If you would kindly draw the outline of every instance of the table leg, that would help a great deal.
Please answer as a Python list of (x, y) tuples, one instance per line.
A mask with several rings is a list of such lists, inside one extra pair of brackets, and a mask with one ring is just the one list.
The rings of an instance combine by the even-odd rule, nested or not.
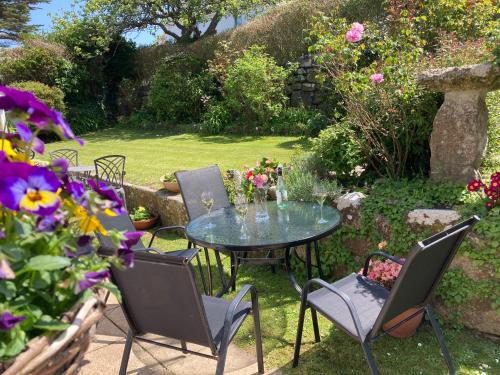
[(287, 275), (291, 284), (297, 291), (300, 295), (302, 293), (302, 289), (298, 283), (293, 273), (291, 266), (291, 259), (293, 248), (288, 247), (285, 251), (285, 264)]
[(316, 261), (316, 266), (318, 269), (319, 277), (322, 279), (324, 279), (324, 275), (322, 270), (320, 258), (320, 253), (319, 248), (318, 241), (314, 241), (314, 246)]
[(312, 278), (312, 263), (311, 248), (311, 244), (309, 243), (307, 243), (306, 248), (306, 262), (307, 276), (307, 280), (311, 280)]
[(207, 266), (207, 270), (208, 286), (208, 295), (211, 296), (212, 296), (213, 292), (213, 285), (211, 267), (209, 255), (208, 250), (206, 247), (204, 249)]
[(236, 252), (231, 252), (231, 257), (233, 265), (232, 264), (231, 275), (231, 279), (230, 279), (228, 284), (224, 287), (222, 289), (216, 296), (217, 297), (221, 297), (225, 294), (233, 287), (233, 291), (235, 288), (236, 278), (238, 270), (239, 265), (238, 262), (238, 253)]

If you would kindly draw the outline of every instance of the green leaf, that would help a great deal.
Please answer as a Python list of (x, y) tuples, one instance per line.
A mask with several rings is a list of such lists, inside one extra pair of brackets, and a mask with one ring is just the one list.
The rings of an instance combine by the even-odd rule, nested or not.
[(31, 286), (35, 289), (44, 289), (51, 285), (52, 280), (51, 278), (51, 274), (47, 271), (42, 271), (35, 273), (33, 278), (31, 282)]
[(8, 357), (12, 357), (16, 355), (23, 350), (27, 342), (26, 337), (26, 333), (18, 327), (14, 327), (16, 328), (11, 329), (9, 333), (10, 339), (5, 348), (4, 356)]
[(105, 282), (105, 283), (100, 284), (100, 286), (110, 291), (117, 299), (120, 304), (122, 300), (120, 291), (119, 290), (113, 283), (109, 282)]
[(31, 271), (51, 271), (61, 269), (69, 266), (71, 262), (68, 258), (64, 257), (45, 255), (39, 255), (31, 258), (27, 264), (25, 269)]
[(33, 327), (36, 328), (44, 330), (55, 331), (59, 331), (67, 329), (70, 325), (71, 324), (64, 323), (57, 319), (52, 318), (52, 317), (47, 315), (43, 315), (34, 325)]
[(11, 299), (15, 295), (16, 291), (16, 287), (14, 282), (10, 281), (1, 281), (0, 284), (0, 294), (3, 294), (7, 300)]

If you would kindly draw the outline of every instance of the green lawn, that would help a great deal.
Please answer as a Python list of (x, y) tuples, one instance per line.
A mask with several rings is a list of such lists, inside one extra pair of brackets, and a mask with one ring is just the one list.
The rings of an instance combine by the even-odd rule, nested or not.
[(242, 169), (245, 164), (252, 165), (263, 156), (282, 161), (289, 161), (293, 146), (304, 143), (298, 137), (251, 136), (247, 137), (235, 136), (202, 136), (195, 134), (187, 134), (173, 135), (160, 131), (118, 129), (114, 128), (94, 133), (88, 134), (83, 137), (86, 142), (85, 146), (81, 148), (74, 141), (65, 141), (52, 143), (47, 145), (48, 152), (59, 148), (77, 148), (80, 152), (80, 164), (85, 165), (93, 164), (95, 158), (108, 154), (121, 154), (126, 156), (126, 180), (132, 183), (150, 186), (160, 187), (159, 178), (165, 173), (185, 169), (190, 169), (217, 164), (224, 170), (229, 168)]
[[(296, 369), (291, 369), (291, 364), (299, 311), (299, 296), (289, 283), (284, 270), (280, 270), (275, 274), (271, 274), (269, 267), (245, 266), (239, 272), (237, 282), (237, 291), (245, 284), (254, 284), (258, 290), (260, 307), (266, 369), (281, 368), (288, 375), (370, 374), (360, 345), (321, 316), (319, 321), (322, 340), (321, 344), (315, 344), (310, 316), (307, 312), (304, 328), (301, 362)], [(429, 323), (425, 323), (414, 337), (402, 340), (386, 336), (370, 346), (382, 374), (387, 375), (443, 375), (448, 374), (446, 365), (440, 353), (438, 345)], [(467, 375), (500, 374), (500, 345), (465, 329), (459, 330), (443, 326), (443, 332), (458, 372)], [(250, 352), (254, 352), (254, 341), (252, 319), (248, 319), (235, 338), (236, 344)], [(154, 246), (166, 250), (185, 248), (186, 241), (171, 235), (160, 237)], [(212, 271), (216, 276), (215, 259), (211, 259)], [(224, 261), (226, 271), (229, 265), (227, 256)]]

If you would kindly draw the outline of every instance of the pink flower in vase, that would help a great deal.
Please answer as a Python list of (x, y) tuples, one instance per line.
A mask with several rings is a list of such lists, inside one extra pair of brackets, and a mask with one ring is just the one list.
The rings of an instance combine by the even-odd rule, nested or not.
[(252, 181), (255, 186), (255, 187), (260, 189), (264, 187), (264, 185), (267, 181), (267, 175), (257, 174)]

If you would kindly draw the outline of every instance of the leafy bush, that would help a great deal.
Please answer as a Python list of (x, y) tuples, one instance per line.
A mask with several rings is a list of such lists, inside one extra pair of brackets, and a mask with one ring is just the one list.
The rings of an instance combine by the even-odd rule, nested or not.
[(147, 103), (148, 108), (155, 116), (157, 121), (171, 124), (192, 121), (198, 121), (202, 112), (203, 107), (202, 96), (213, 94), (214, 82), (212, 77), (203, 70), (203, 64), (196, 60), (186, 55), (179, 55), (167, 58), (153, 76)]
[(288, 71), (284, 68), (277, 65), (275, 60), (263, 51), (263, 47), (257, 46), (252, 46), (238, 58), (234, 62), (227, 70), (227, 76), (223, 86), (223, 94), (227, 104), (234, 116), (238, 117), (242, 121), (246, 121), (251, 123), (264, 124), (279, 113), (282, 109), (287, 98), (285, 94), (285, 81), (288, 75)]
[(63, 91), (56, 87), (51, 87), (43, 83), (34, 81), (26, 81), (24, 82), (15, 82), (9, 85), (15, 87), (22, 90), (32, 92), (37, 98), (43, 102), (48, 106), (56, 109), (63, 112), (65, 108), (64, 99), (64, 95)]
[(329, 171), (335, 172), (336, 176), (341, 179), (349, 179), (353, 176), (353, 172), (356, 166), (360, 166), (366, 165), (366, 159), (363, 154), (358, 142), (353, 139), (358, 136), (348, 123), (342, 122), (331, 126), (320, 132), (319, 137), (313, 139), (312, 150), (317, 155), (321, 165)]
[(63, 87), (65, 78), (69, 75), (72, 68), (71, 62), (64, 57), (64, 47), (47, 43), (42, 44), (38, 43), (37, 45), (27, 45), (23, 47), (19, 47), (12, 51), (8, 51), (1, 60), (0, 67), (0, 75), (1, 81), (5, 84), (10, 84), (14, 82), (27, 81), (35, 81), (43, 83), (49, 86), (54, 86), (59, 85)]
[(71, 106), (67, 111), (67, 117), (75, 134), (83, 134), (105, 128), (107, 124), (106, 117), (103, 108), (98, 103), (94, 103), (89, 101), (89, 102)]
[(275, 135), (290, 135), (309, 136), (313, 137), (318, 135), (321, 130), (327, 127), (329, 119), (319, 111), (306, 109), (302, 107), (288, 107), (281, 111), (267, 123), (263, 127), (266, 132), (267, 133)]
[(209, 104), (206, 112), (202, 115), (200, 127), (200, 132), (213, 135), (220, 134), (224, 132), (230, 123), (231, 118), (230, 113), (224, 104), (220, 102), (214, 102)]

